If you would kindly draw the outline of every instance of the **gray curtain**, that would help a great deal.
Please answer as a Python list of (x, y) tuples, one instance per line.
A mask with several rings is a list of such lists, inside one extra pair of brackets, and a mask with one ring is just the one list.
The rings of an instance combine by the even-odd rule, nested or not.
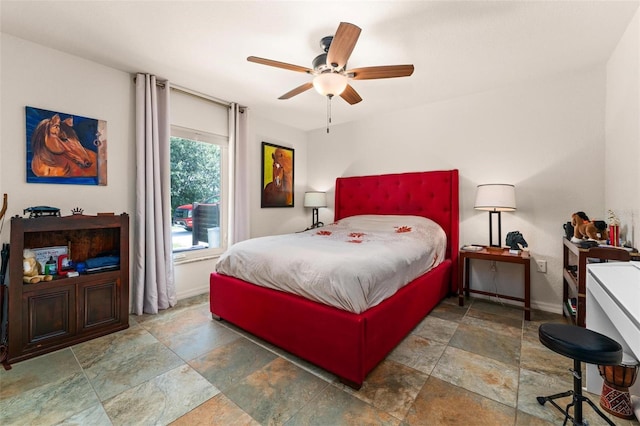
[(165, 309), (175, 305), (177, 300), (175, 288), (172, 250), (170, 198), (170, 162), (169, 83), (164, 81), (159, 86), (155, 76), (146, 74), (136, 74), (136, 202), (133, 267), (133, 313), (138, 314), (147, 313), (156, 314), (159, 309)]
[(228, 245), (248, 239), (250, 236), (250, 228), (249, 213), (250, 209), (249, 198), (249, 158), (247, 138), (248, 119), (249, 109), (232, 102), (229, 116), (230, 122), (230, 148), (232, 152), (233, 163), (232, 165), (233, 169), (231, 173), (232, 179), (232, 197), (233, 213), (231, 219), (231, 237)]

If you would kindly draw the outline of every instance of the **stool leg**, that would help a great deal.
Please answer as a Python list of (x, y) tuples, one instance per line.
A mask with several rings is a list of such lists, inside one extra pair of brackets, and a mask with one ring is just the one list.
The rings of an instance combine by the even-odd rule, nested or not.
[(537, 401), (538, 401), (540, 405), (544, 405), (546, 401), (553, 402), (552, 399), (562, 398), (573, 394), (572, 390), (560, 393), (549, 396), (543, 397), (537, 397)]
[[(567, 424), (567, 421), (571, 420), (571, 424), (575, 426), (585, 426), (583, 418), (582, 402), (586, 401), (600, 417), (601, 417), (611, 426), (616, 425), (600, 411), (590, 399), (582, 394), (582, 385), (581, 362), (574, 359), (574, 366), (572, 373), (574, 377), (574, 389), (549, 396), (536, 398), (539, 404), (543, 405), (548, 401), (556, 408), (565, 415), (563, 426)], [(557, 404), (554, 399), (572, 396), (572, 400), (564, 409)], [(574, 406), (574, 417), (569, 414), (570, 408)]]
[(573, 402), (567, 406), (567, 413), (570, 405), (575, 405), (574, 418), (574, 424), (580, 425), (584, 425), (582, 407), (582, 401), (586, 401), (600, 417), (602, 417), (610, 426), (615, 426), (615, 424), (600, 411), (590, 399), (582, 395), (582, 388), (581, 365), (580, 361), (574, 360), (574, 369), (573, 373), (574, 377), (574, 395)]
[[(570, 416), (569, 411), (572, 406), (577, 406), (576, 401), (577, 397), (576, 399), (575, 393), (572, 401), (568, 404), (567, 405), (564, 411), (565, 415), (565, 419), (562, 426), (566, 425), (568, 419), (572, 419), (572, 424), (576, 426), (583, 426), (583, 423), (581, 422), (578, 423), (575, 418)], [(574, 410), (574, 415), (575, 413), (575, 408)]]
[(574, 394), (573, 389), (568, 391), (564, 392), (545, 397), (536, 397), (537, 400), (540, 405), (544, 405), (548, 401), (556, 408), (565, 415), (565, 420), (564, 418), (563, 426), (565, 426), (568, 419), (571, 418), (573, 421), (573, 418), (569, 415), (568, 410), (574, 402), (571, 403), (564, 409), (557, 404), (553, 399), (562, 398)]
[(605, 415), (591, 400), (585, 397), (584, 396), (584, 400), (592, 407), (594, 411), (602, 417), (609, 425), (614, 426), (616, 425), (608, 418)]
[[(574, 359), (574, 369), (573, 373), (574, 377), (574, 396), (572, 404), (575, 404), (574, 412), (574, 416), (576, 424), (583, 425), (582, 410), (582, 387), (581, 366), (581, 362)], [(575, 405), (577, 399), (578, 403)]]

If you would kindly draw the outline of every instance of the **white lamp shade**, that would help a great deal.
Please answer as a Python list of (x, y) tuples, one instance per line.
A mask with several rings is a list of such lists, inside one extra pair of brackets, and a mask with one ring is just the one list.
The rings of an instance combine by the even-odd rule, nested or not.
[(327, 204), (326, 199), (326, 192), (309, 191), (311, 192), (305, 192), (304, 199), (304, 207), (317, 208), (322, 207), (326, 207)]
[(313, 80), (313, 85), (317, 92), (324, 96), (335, 95), (340, 95), (346, 88), (348, 81), (347, 77), (338, 73), (328, 72), (317, 75)]
[(478, 184), (474, 208), (478, 210), (495, 211), (512, 211), (516, 210), (515, 193), (514, 185), (506, 184), (484, 184), (479, 186)]

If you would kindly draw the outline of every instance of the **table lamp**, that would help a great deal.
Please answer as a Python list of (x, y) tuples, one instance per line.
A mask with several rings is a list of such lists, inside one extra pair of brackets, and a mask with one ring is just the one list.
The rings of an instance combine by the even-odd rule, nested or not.
[[(506, 184), (484, 184), (479, 186), (478, 184), (474, 208), (477, 210), (489, 211), (489, 226), (490, 240), (489, 247), (501, 247), (501, 211), (516, 211), (515, 194), (515, 190), (514, 185)], [(497, 244), (494, 244), (493, 235), (493, 227), (494, 215), (497, 216)]]
[(326, 192), (310, 191), (305, 193), (304, 198), (304, 207), (312, 208), (312, 225), (309, 229), (313, 229), (325, 225), (321, 222), (319, 222), (318, 212), (318, 208), (327, 206), (326, 197)]

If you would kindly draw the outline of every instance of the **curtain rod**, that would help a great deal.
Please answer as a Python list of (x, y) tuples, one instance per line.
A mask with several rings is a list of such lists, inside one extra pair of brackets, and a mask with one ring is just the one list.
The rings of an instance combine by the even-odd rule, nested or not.
[[(170, 83), (170, 89), (175, 90), (179, 92), (215, 103), (223, 106), (230, 107), (232, 102), (227, 101), (216, 98), (196, 91), (179, 86)], [(156, 80), (156, 86), (163, 88), (167, 85), (163, 82)], [(246, 106), (239, 105), (239, 107), (242, 111)], [(134, 76), (133, 80), (136, 81), (136, 76)]]
[(179, 92), (215, 103), (221, 105), (229, 107), (231, 106), (231, 102), (226, 101), (206, 95), (196, 91), (172, 84), (170, 84), (170, 89), (175, 90)]

